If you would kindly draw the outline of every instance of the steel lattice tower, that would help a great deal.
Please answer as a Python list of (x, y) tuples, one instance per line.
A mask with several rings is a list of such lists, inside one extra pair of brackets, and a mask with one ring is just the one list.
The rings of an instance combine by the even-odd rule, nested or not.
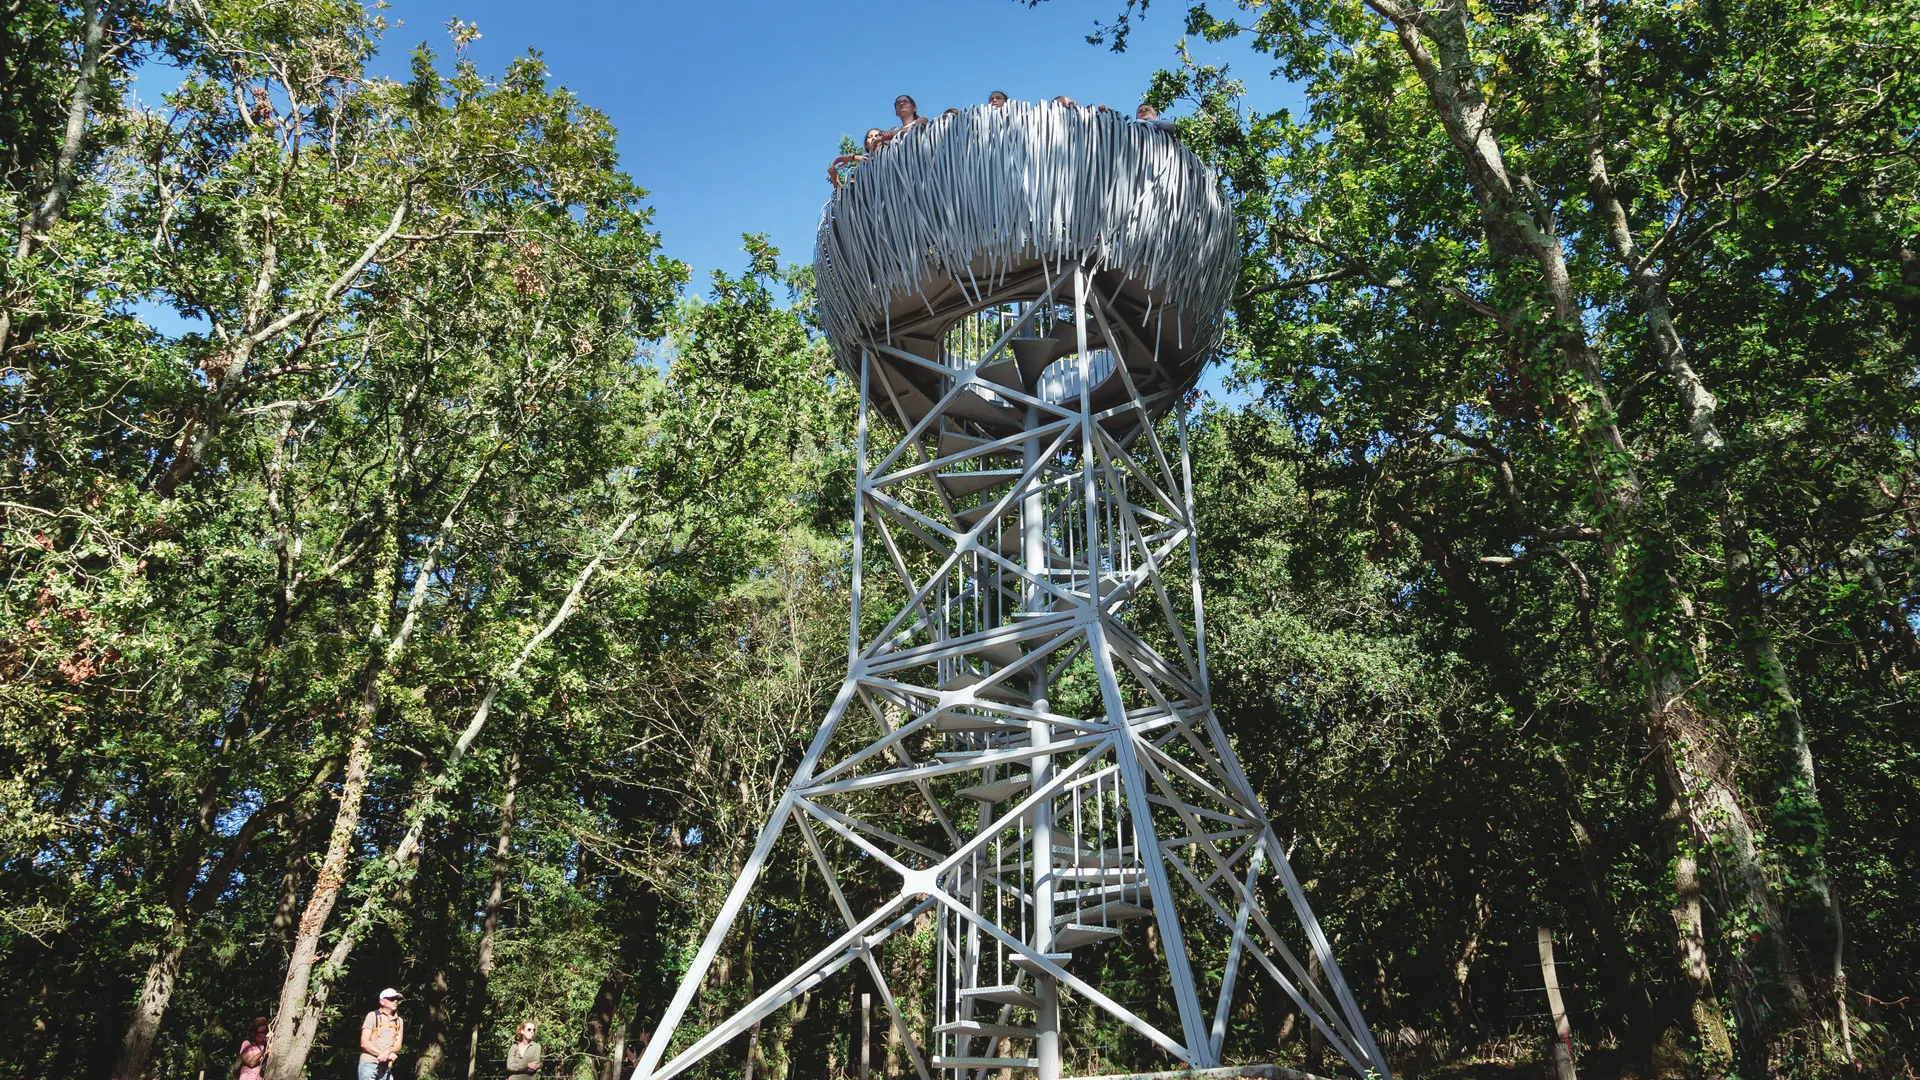
[[(1062, 1076), (1061, 994), (1102, 1011), (1194, 1068), (1222, 1062), (1238, 974), (1249, 962), (1264, 970), (1356, 1073), (1388, 1071), (1257, 797), (1211, 709), (1187, 436), (1179, 403), (1214, 350), (1239, 263), (1234, 219), (1211, 174), (1163, 130), (1086, 109), (1016, 105), (977, 108), (917, 129), (870, 159), (826, 208), (816, 258), (822, 321), (860, 395), (849, 674), (666, 1012), (635, 1077), (673, 1077), (847, 966), (863, 965), (921, 1080), (1013, 1067)], [(664, 1064), (674, 1033), (767, 863), (782, 849), (812, 861), (846, 931)], [(1155, 968), (1175, 1006), (1166, 1017), (1142, 1016), (1107, 994), (1077, 957), (1146, 931), (1157, 929)], [(933, 931), (932, 999), (910, 1010), (895, 998), (878, 957), (889, 942)], [(842, 881), (876, 873), (893, 884), (877, 903), (855, 904)], [(1284, 902), (1269, 913), (1261, 885)]]

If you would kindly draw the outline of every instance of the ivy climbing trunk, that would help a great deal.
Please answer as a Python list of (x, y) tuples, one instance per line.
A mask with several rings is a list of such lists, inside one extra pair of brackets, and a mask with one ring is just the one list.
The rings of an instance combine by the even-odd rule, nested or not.
[[(1674, 908), (1677, 973), (1693, 999), (1686, 1008), (1709, 1075), (1720, 1076), (1731, 1066), (1730, 1039), (1720, 1018), (1699, 900), (1696, 846), (1726, 851), (1743, 886), (1756, 866), (1754, 828), (1727, 773), (1715, 733), (1685, 698), (1692, 683), (1664, 537), (1643, 521), (1643, 494), (1635, 464), (1618, 426), (1603, 363), (1584, 330), (1584, 302), (1575, 289), (1555, 216), (1527, 175), (1510, 172), (1472, 49), (1466, 0), (1449, 0), (1419, 9), (1398, 0), (1366, 0), (1391, 25), (1467, 175), (1497, 263), (1525, 261), (1538, 273), (1536, 288), (1546, 301), (1544, 322), (1530, 322), (1526, 307), (1503, 312), (1469, 299), (1475, 311), (1495, 321), (1508, 336), (1536, 334), (1560, 357), (1560, 369), (1541, 372), (1582, 448), (1590, 496), (1615, 580), (1614, 591), (1645, 692), (1641, 725), (1669, 791), (1663, 816), (1674, 858)], [(1778, 933), (1777, 914), (1762, 906), (1760, 916)]]

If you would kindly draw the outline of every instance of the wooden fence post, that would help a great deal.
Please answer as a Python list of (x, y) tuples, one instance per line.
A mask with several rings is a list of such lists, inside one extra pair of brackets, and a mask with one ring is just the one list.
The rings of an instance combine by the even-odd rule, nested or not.
[(861, 1027), (859, 1045), (859, 1061), (858, 1068), (859, 1080), (869, 1080), (869, 1074), (871, 1023), (871, 994), (864, 992), (861, 996), (861, 1006), (860, 1011)]
[(1552, 1055), (1558, 1080), (1577, 1080), (1573, 1060), (1570, 1027), (1557, 978), (1551, 930), (1542, 926), (1538, 931), (1538, 945), (1542, 974), (1554, 1031), (1550, 1041)]

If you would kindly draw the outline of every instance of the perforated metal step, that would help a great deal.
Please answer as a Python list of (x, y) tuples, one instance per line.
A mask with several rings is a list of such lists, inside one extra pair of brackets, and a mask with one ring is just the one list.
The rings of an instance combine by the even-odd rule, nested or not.
[(999, 985), (961, 989), (957, 995), (963, 1000), (987, 1001), (996, 1004), (1010, 1005), (1027, 1008), (1034, 1008), (1038, 1006), (1038, 999), (1030, 992), (1016, 985), (1005, 984)]

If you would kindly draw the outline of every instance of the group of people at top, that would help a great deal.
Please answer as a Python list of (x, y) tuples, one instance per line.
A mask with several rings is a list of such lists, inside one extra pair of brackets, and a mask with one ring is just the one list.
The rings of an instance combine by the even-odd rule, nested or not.
[[(918, 126), (929, 124), (934, 119), (919, 114), (915, 100), (910, 95), (902, 94), (894, 100), (894, 111), (899, 123), (891, 128), (870, 127), (864, 135), (864, 153), (843, 154), (834, 158), (827, 172), (830, 183), (837, 188), (850, 180), (854, 169), (871, 154)], [(1155, 107), (1143, 102), (1136, 109), (1134, 120), (1171, 134), (1176, 130), (1173, 122), (1161, 119)], [(989, 94), (987, 105), (996, 108), (1004, 107), (1010, 99), (1003, 91), (995, 90)], [(1052, 99), (1053, 104), (1069, 108), (1085, 108), (1063, 94)], [(942, 119), (958, 114), (958, 108), (948, 108), (938, 119)], [(1113, 112), (1106, 104), (1090, 107), (1098, 112)]]

